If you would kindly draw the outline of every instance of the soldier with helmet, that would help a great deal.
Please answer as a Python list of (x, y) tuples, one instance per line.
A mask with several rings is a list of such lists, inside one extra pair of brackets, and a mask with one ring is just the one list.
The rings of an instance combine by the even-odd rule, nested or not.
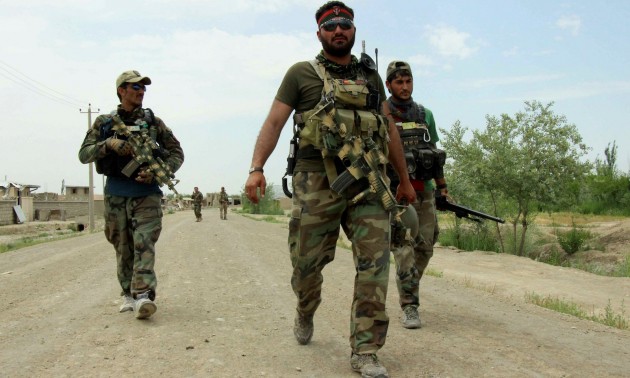
[[(446, 157), (445, 152), (437, 148), (436, 144), (439, 140), (433, 113), (427, 108), (415, 102), (412, 97), (413, 87), (413, 78), (411, 69), (408, 63), (401, 61), (392, 61), (387, 68), (386, 86), (391, 96), (386, 100), (386, 115), (396, 124), (403, 146), (410, 180), (416, 192), (416, 201), (412, 203), (417, 213), (418, 223), (418, 233), (413, 248), (409, 245), (401, 246), (393, 252), (397, 266), (396, 280), (403, 314), (402, 322), (405, 328), (421, 328), (421, 323), (418, 311), (419, 303), (419, 283), (433, 253), (433, 247), (439, 235), (434, 192), (436, 187), (445, 197), (448, 192), (443, 170)], [(393, 186), (399, 181), (399, 175), (392, 169), (387, 169)], [(415, 265), (416, 270), (415, 274), (408, 274), (410, 264)]]
[[(321, 301), (322, 272), (327, 263), (333, 260), (341, 226), (351, 242), (356, 272), (350, 318), (351, 368), (365, 377), (387, 377), (387, 370), (379, 362), (376, 353), (385, 343), (389, 321), (385, 307), (389, 270), (389, 217), (397, 199), (415, 200), (415, 193), (408, 179), (399, 135), (393, 123), (388, 123), (381, 112), (385, 94), (384, 86), (373, 61), (357, 59), (351, 52), (355, 39), (354, 11), (341, 1), (329, 1), (316, 11), (317, 35), (323, 49), (313, 60), (296, 63), (287, 71), (257, 138), (246, 187), (246, 194), (253, 203), (258, 203), (258, 189), (264, 197), (266, 185), (263, 167), (274, 149), (284, 125), (293, 111), (294, 131), (298, 141), (292, 184), (293, 207), (289, 224), (289, 248), (293, 271), (291, 284), (297, 299), (294, 334), (299, 344), (308, 345), (313, 335), (315, 313)], [(388, 158), (394, 169), (403, 174), (395, 199), (387, 185), (384, 171)]]
[[(107, 176), (105, 188), (105, 236), (116, 250), (118, 279), (122, 290), (122, 303), (120, 312), (133, 311), (138, 319), (149, 318), (158, 309), (155, 303), (157, 282), (154, 269), (155, 259), (155, 246), (162, 228), (162, 212), (161, 201), (163, 194), (160, 188), (161, 178), (165, 170), (171, 173), (177, 171), (184, 161), (184, 154), (179, 142), (160, 118), (155, 116), (151, 109), (142, 107), (144, 96), (151, 79), (134, 70), (124, 72), (116, 79), (116, 92), (121, 104), (109, 114), (99, 115), (85, 137), (78, 155), (83, 164), (95, 162), (97, 172)], [(162, 165), (158, 167), (142, 163), (136, 169), (132, 141), (139, 140), (141, 134), (144, 141), (151, 141), (149, 150)]]

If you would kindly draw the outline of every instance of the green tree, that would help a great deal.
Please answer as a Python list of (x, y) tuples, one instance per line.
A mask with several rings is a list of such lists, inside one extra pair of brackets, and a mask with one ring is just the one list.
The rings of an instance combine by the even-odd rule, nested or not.
[[(524, 255), (525, 239), (529, 224), (540, 209), (566, 201), (569, 195), (565, 190), (582, 177), (590, 170), (590, 163), (579, 161), (588, 151), (574, 124), (567, 124), (566, 117), (554, 114), (552, 110), (553, 102), (545, 105), (537, 101), (525, 102), (525, 110), (514, 115), (486, 116), (486, 130), (473, 130), (471, 141), (465, 141), (466, 129), (457, 121), (450, 131), (441, 130), (444, 135), (443, 144), (451, 159), (447, 169), (454, 176), (449, 178), (449, 185), (455, 180), (463, 181), (458, 186), (473, 194), (471, 199), (491, 204), (496, 214), (507, 215), (512, 227), (511, 233), (512, 247), (510, 253)], [(502, 251), (506, 252), (505, 241), (498, 224), (496, 228)], [(456, 194), (457, 187), (453, 186), (452, 193)]]
[(259, 195), (259, 204), (253, 204), (247, 197), (243, 188), (241, 195), (242, 201), (242, 208), (243, 212), (253, 214), (281, 215), (285, 213), (280, 206), (279, 201), (275, 197), (275, 192), (273, 183), (269, 183), (266, 187), (265, 196), (261, 198)]
[(626, 174), (620, 172), (617, 168), (617, 149), (616, 142), (613, 140), (612, 147), (610, 142), (604, 151), (604, 159), (596, 158), (593, 171), (588, 175), (582, 188), (580, 206), (578, 210), (584, 213), (630, 215), (630, 177)]

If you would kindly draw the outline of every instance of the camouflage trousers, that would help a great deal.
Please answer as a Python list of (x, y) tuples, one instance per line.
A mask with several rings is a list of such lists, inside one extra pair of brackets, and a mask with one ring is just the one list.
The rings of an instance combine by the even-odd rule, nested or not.
[(336, 246), (341, 226), (351, 242), (355, 268), (354, 289), (350, 320), (350, 344), (354, 352), (363, 353), (374, 353), (384, 345), (389, 323), (389, 318), (385, 308), (388, 285), (389, 265), (389, 215), (375, 197), (362, 201), (355, 205), (351, 204), (349, 199), (338, 195), (330, 190), (327, 175), (323, 172), (296, 172), (293, 178), (293, 205), (289, 228), (288, 240), (293, 271), (291, 281), (292, 288), (297, 298), (297, 312), (306, 317), (313, 316), (321, 301), (321, 291), (323, 280), (322, 269), (334, 259)]
[[(435, 200), (433, 191), (417, 191), (417, 201), (412, 204), (417, 211), (419, 223), (419, 234), (415, 241), (417, 243), (413, 249), (411, 246), (404, 246), (392, 251), (396, 264), (396, 280), (399, 297), (399, 302), (402, 307), (409, 305), (419, 305), (419, 284), (424, 272), (428, 265), (430, 260), (433, 255), (433, 248), (439, 236), (439, 229), (435, 204)], [(412, 269), (414, 265), (416, 269)]]
[(227, 212), (228, 204), (226, 203), (221, 203), (220, 206), (220, 219), (226, 219), (227, 217)]
[(105, 195), (105, 237), (115, 247), (117, 260), (117, 275), (123, 294), (130, 294), (134, 296), (149, 291), (149, 297), (153, 300), (156, 294), (157, 281), (154, 269), (155, 257), (155, 245), (162, 230), (162, 219), (161, 196), (157, 194), (148, 196), (135, 198)]
[(194, 204), (193, 207), (194, 213), (197, 219), (200, 219), (202, 217), (201, 212), (201, 204)]

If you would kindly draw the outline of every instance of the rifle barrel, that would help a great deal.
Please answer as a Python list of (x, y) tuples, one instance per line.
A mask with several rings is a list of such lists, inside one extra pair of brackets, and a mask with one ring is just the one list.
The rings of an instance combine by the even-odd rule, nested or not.
[(505, 220), (479, 211), (474, 210), (464, 206), (454, 204), (450, 202), (444, 197), (436, 197), (436, 203), (439, 207), (444, 209), (448, 211), (454, 212), (458, 217), (464, 217), (475, 220), (473, 218), (469, 218), (470, 215), (489, 220), (499, 223), (505, 223)]

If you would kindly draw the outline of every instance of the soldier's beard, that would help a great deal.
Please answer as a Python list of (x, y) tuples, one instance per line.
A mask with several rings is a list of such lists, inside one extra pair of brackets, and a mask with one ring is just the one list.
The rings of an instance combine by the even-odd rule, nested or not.
[(340, 46), (335, 45), (328, 42), (322, 39), (321, 42), (323, 50), (328, 54), (332, 56), (339, 57), (344, 57), (350, 53), (355, 42), (355, 35), (353, 34), (351, 38), (347, 42)]

